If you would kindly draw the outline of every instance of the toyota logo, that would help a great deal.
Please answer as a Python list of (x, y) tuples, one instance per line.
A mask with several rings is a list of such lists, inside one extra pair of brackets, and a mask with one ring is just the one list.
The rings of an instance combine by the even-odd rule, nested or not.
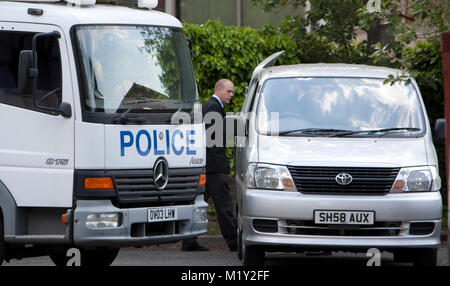
[(169, 170), (168, 165), (165, 159), (161, 158), (156, 161), (153, 171), (153, 175), (154, 183), (157, 189), (161, 190), (165, 188), (168, 182), (169, 176)]
[(339, 173), (335, 178), (336, 182), (341, 185), (349, 185), (352, 181), (353, 179), (351, 175), (347, 173)]

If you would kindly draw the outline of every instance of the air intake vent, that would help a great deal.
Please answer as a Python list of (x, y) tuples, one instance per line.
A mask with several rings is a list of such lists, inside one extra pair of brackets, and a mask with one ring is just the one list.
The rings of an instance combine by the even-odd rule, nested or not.
[(429, 222), (421, 222), (419, 223), (411, 223), (410, 226), (410, 234), (413, 235), (427, 235), (431, 234), (434, 230), (435, 226), (435, 223)]
[(256, 231), (263, 232), (274, 233), (278, 232), (278, 221), (276, 220), (256, 219), (254, 219), (253, 222), (253, 227)]

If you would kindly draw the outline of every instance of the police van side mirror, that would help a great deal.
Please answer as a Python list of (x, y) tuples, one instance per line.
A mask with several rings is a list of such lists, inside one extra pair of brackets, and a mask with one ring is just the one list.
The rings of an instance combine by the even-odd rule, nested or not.
[(31, 95), (35, 86), (34, 82), (37, 78), (37, 69), (33, 69), (33, 51), (29, 50), (24, 50), (20, 52), (19, 56), (18, 79), (18, 84), (19, 94), (24, 95)]
[(191, 59), (193, 59), (193, 44), (191, 39), (190, 38), (186, 38), (186, 42), (187, 41), (190, 54)]
[(441, 141), (445, 140), (446, 131), (445, 128), (445, 119), (437, 119), (435, 125), (435, 134), (434, 139), (437, 140)]
[(37, 81), (39, 73), (37, 61), (38, 54), (37, 51), (37, 42), (39, 38), (52, 37), (59, 39), (62, 35), (57, 31), (52, 31), (54, 32), (34, 34), (32, 41), (32, 50), (24, 50), (20, 52), (19, 57), (18, 82), (19, 91), (21, 95), (32, 95), (33, 105), (40, 110), (49, 112), (55, 115), (61, 115), (65, 117), (70, 118), (72, 114), (70, 104), (62, 102), (57, 108), (42, 106), (38, 103), (47, 97), (52, 95), (56, 92), (60, 91), (60, 88), (54, 90), (48, 93), (38, 100), (37, 97)]

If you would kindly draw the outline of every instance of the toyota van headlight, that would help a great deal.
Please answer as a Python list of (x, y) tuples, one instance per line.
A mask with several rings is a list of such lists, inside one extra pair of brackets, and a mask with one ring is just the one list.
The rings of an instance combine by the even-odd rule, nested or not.
[(274, 190), (296, 192), (297, 190), (294, 182), (287, 167), (279, 165), (263, 164), (251, 163), (248, 168), (246, 177), (247, 183), (247, 188), (260, 189)]
[(401, 168), (391, 189), (391, 193), (412, 192), (418, 192), (439, 191), (441, 187), (441, 180), (439, 176), (437, 168), (433, 166), (425, 166), (421, 167)]

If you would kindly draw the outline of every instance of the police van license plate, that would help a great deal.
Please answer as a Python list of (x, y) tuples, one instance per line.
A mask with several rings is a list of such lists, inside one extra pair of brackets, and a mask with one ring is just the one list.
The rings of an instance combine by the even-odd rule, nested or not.
[(369, 225), (373, 225), (375, 220), (375, 212), (371, 211), (345, 211), (323, 210), (314, 210), (314, 220), (316, 224), (342, 224)]
[(177, 220), (178, 216), (176, 208), (172, 208), (168, 207), (169, 208), (149, 208), (148, 211), (148, 222), (171, 221), (176, 220)]

